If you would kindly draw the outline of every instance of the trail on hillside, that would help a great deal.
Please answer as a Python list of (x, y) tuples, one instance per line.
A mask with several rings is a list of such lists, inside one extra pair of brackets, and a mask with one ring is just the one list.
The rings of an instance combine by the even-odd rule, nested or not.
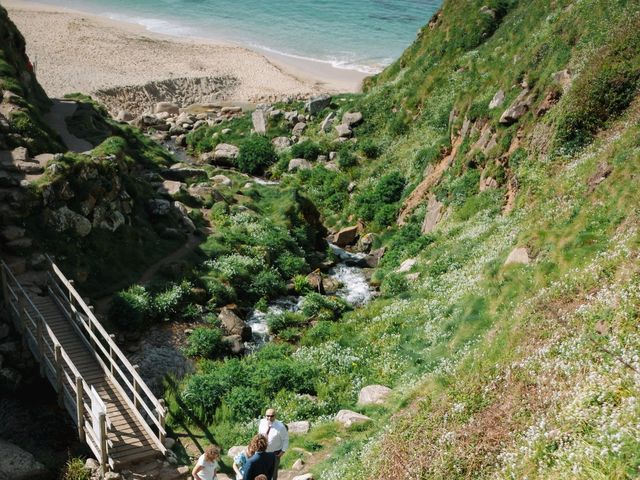
[(73, 135), (69, 131), (66, 122), (66, 118), (73, 116), (77, 108), (77, 102), (66, 100), (53, 99), (53, 105), (48, 113), (44, 115), (44, 119), (48, 126), (58, 134), (62, 139), (64, 143), (70, 151), (81, 153), (92, 149), (93, 145), (88, 142)]

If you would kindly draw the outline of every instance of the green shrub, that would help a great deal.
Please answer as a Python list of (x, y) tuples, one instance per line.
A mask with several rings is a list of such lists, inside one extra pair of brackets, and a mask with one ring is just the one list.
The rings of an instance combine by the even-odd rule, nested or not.
[(243, 172), (253, 174), (257, 174), (261, 173), (268, 167), (276, 162), (278, 158), (273, 146), (267, 137), (260, 135), (251, 135), (240, 147), (237, 162), (238, 168)]
[(251, 295), (257, 297), (273, 297), (285, 291), (285, 284), (283, 280), (273, 268), (268, 270), (263, 270), (257, 273), (250, 284), (247, 291)]
[(332, 297), (324, 296), (318, 293), (312, 292), (305, 296), (302, 303), (302, 312), (306, 318), (314, 318), (318, 320), (335, 320), (339, 318), (341, 314), (348, 310), (350, 307), (345, 301), (337, 297)]
[(109, 316), (112, 321), (121, 328), (128, 329), (126, 328), (135, 329), (140, 328), (144, 323), (152, 311), (152, 298), (143, 285), (134, 285), (126, 290), (119, 292), (115, 295), (110, 309)]
[(408, 290), (408, 284), (406, 279), (404, 275), (396, 273), (391, 273), (386, 275), (382, 283), (381, 287), (381, 291), (384, 296), (392, 298), (394, 297), (401, 296)]
[(312, 161), (316, 160), (321, 153), (321, 149), (318, 144), (310, 140), (306, 140), (296, 144), (291, 147), (291, 152), (292, 158), (303, 158)]
[(84, 462), (81, 458), (72, 458), (67, 461), (64, 468), (63, 480), (91, 480), (91, 472), (84, 467)]
[(188, 282), (184, 282), (179, 285), (174, 285), (154, 296), (152, 304), (153, 312), (154, 316), (158, 319), (170, 319), (175, 316), (176, 316), (182, 304), (185, 300), (190, 290), (191, 286)]
[(190, 357), (213, 358), (223, 353), (224, 347), (221, 330), (217, 328), (207, 327), (196, 327), (187, 339), (187, 344), (184, 350), (185, 354)]
[[(405, 184), (405, 178), (397, 171), (385, 175), (381, 177), (377, 184), (371, 188), (364, 190), (357, 195), (355, 199), (356, 211), (359, 217), (365, 221), (369, 221), (373, 220), (378, 212), (386, 205), (391, 205), (395, 208), (395, 203), (400, 200)], [(380, 214), (380, 219), (386, 226), (390, 217), (396, 214), (390, 215), (391, 210), (387, 208), (384, 212)]]
[(284, 330), (291, 327), (299, 327), (305, 323), (305, 318), (300, 313), (286, 311), (284, 312), (267, 314), (267, 324), (271, 333), (277, 335)]
[(558, 125), (555, 142), (558, 149), (569, 152), (586, 144), (599, 129), (603, 127), (607, 120), (619, 114), (627, 108), (638, 91), (640, 83), (640, 70), (637, 66), (640, 62), (640, 36), (636, 35), (640, 28), (640, 17), (636, 17), (615, 34), (611, 43), (596, 53), (592, 59), (585, 64), (585, 70), (577, 78), (567, 96)]
[(254, 388), (246, 386), (236, 386), (226, 393), (222, 400), (223, 409), (226, 409), (228, 417), (231, 421), (241, 422), (257, 418), (266, 406), (265, 400), (261, 393)]
[(340, 146), (337, 156), (337, 161), (340, 168), (344, 170), (354, 166), (357, 164), (357, 157), (352, 153), (350, 149), (347, 145)]
[(359, 147), (362, 152), (366, 157), (370, 159), (374, 159), (381, 155), (381, 147), (377, 143), (370, 139), (366, 138), (360, 142)]
[(307, 278), (305, 275), (296, 275), (293, 280), (293, 284), (295, 292), (300, 295), (303, 295), (311, 291), (311, 287)]

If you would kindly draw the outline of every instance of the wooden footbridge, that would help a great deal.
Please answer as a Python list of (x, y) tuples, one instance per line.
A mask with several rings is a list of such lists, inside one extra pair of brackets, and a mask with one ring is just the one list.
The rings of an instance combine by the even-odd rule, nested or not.
[(40, 373), (50, 381), (57, 393), (60, 405), (68, 411), (76, 425), (79, 438), (88, 445), (102, 466), (104, 472), (160, 456), (166, 452), (164, 445), (166, 409), (162, 400), (157, 399), (108, 333), (98, 321), (93, 312), (55, 264), (48, 258), (45, 293), (36, 294), (26, 291), (3, 261), (0, 265), (4, 303), (24, 341), (40, 364)]

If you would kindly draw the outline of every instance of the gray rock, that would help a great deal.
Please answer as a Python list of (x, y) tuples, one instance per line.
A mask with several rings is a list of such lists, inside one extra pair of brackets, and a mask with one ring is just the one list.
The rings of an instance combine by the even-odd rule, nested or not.
[(335, 421), (339, 422), (345, 427), (349, 427), (354, 424), (360, 423), (364, 423), (372, 420), (371, 418), (353, 411), (347, 410), (340, 410), (335, 417)]
[(330, 132), (331, 127), (335, 118), (335, 114), (334, 112), (330, 112), (325, 118), (322, 123), (320, 128), (320, 132), (322, 132), (326, 133)]
[(340, 124), (335, 127), (335, 129), (337, 133), (340, 138), (346, 138), (351, 137), (352, 133), (352, 131), (349, 125), (344, 124)]
[(66, 205), (56, 210), (50, 210), (45, 213), (45, 222), (56, 231), (61, 232), (72, 229), (78, 236), (83, 237), (87, 236), (90, 232), (93, 224), (85, 217), (71, 210)]
[(328, 107), (331, 103), (332, 97), (327, 94), (323, 94), (311, 98), (306, 102), (305, 106), (305, 110), (309, 112), (312, 116), (319, 112)]
[(169, 450), (173, 448), (173, 447), (176, 443), (176, 440), (170, 437), (166, 437), (164, 443), (164, 447)]
[(408, 274), (404, 277), (408, 280), (414, 282), (419, 278), (420, 274), (419, 272), (416, 272)]
[(504, 265), (517, 264), (521, 264), (528, 265), (530, 262), (530, 258), (528, 253), (528, 249), (525, 247), (518, 247), (511, 251), (504, 264)]
[(158, 102), (154, 107), (154, 113), (161, 113), (165, 112), (171, 115), (178, 115), (179, 113), (179, 107), (176, 105), (169, 102)]
[(373, 251), (364, 258), (363, 261), (366, 267), (372, 268), (376, 268), (384, 255), (385, 251), (385, 247), (381, 247)]
[(292, 470), (299, 471), (303, 470), (305, 465), (304, 461), (301, 459), (297, 459), (292, 466)]
[(226, 186), (232, 186), (233, 182), (230, 178), (224, 175), (218, 174), (220, 175), (216, 175), (211, 178), (211, 181), (216, 184)]
[(431, 194), (427, 206), (427, 211), (424, 218), (421, 230), (422, 234), (426, 234), (430, 233), (435, 230), (436, 227), (442, 218), (444, 214), (443, 209), (444, 205), (438, 201), (434, 194)]
[(287, 423), (289, 433), (294, 434), (305, 434), (309, 432), (310, 428), (310, 423), (307, 421), (298, 421), (294, 422)]
[(376, 236), (374, 233), (369, 233), (360, 238), (356, 246), (356, 249), (363, 252), (369, 252), (375, 240)]
[(401, 264), (396, 270), (397, 273), (402, 273), (409, 272), (417, 262), (417, 258), (410, 258), (405, 260), (401, 263)]
[(361, 112), (354, 112), (352, 113), (345, 113), (342, 118), (342, 124), (352, 127), (359, 125), (363, 120), (363, 116)]
[(308, 160), (299, 158), (291, 159), (288, 165), (288, 171), (303, 170), (307, 170), (312, 169), (312, 164)]
[(233, 310), (227, 307), (223, 307), (220, 312), (218, 317), (222, 324), (223, 328), (228, 335), (239, 335), (243, 341), (250, 341), (252, 337), (252, 332), (250, 327), (239, 317), (235, 314)]
[(305, 130), (307, 126), (308, 125), (304, 122), (300, 122), (296, 123), (292, 130), (292, 134), (296, 136), (301, 136), (302, 134)]
[(498, 90), (489, 104), (489, 109), (493, 109), (498, 107), (502, 105), (505, 99), (505, 92), (501, 89), (499, 90)]
[(195, 225), (191, 219), (188, 214), (189, 213), (187, 207), (182, 203), (176, 200), (173, 204), (174, 209), (178, 214), (182, 223), (185, 227), (188, 232), (193, 233), (196, 229)]
[(309, 473), (307, 473), (305, 474), (296, 476), (291, 479), (293, 480), (314, 480), (313, 474)]
[(103, 476), (104, 480), (122, 480), (122, 476), (119, 473), (115, 472), (108, 472)]
[(120, 110), (116, 116), (116, 120), (122, 122), (128, 122), (134, 119), (135, 118), (133, 114), (129, 112), (124, 110)]
[(0, 478), (4, 478), (12, 480), (24, 480), (43, 477), (47, 472), (43, 465), (35, 460), (34, 456), (13, 444), (0, 439)]
[(214, 151), (214, 159), (219, 161), (220, 160), (232, 160), (237, 158), (239, 154), (239, 149), (237, 146), (230, 144), (222, 143), (217, 145)]
[(289, 138), (288, 137), (280, 136), (281, 137), (276, 137), (272, 140), (272, 144), (277, 152), (279, 153), (285, 150), (291, 146), (291, 142)]
[(94, 471), (98, 470), (100, 467), (100, 465), (98, 461), (92, 458), (88, 458), (85, 462), (85, 468), (89, 470)]
[(253, 128), (255, 132), (261, 135), (266, 134), (267, 128), (267, 116), (265, 111), (261, 109), (256, 109), (252, 114), (252, 118)]
[(192, 167), (192, 166), (181, 163), (173, 164), (169, 169), (162, 170), (162, 176), (169, 179), (174, 180), (181, 180), (183, 181), (192, 178), (198, 177), (202, 177), (206, 176), (206, 171), (201, 168)]
[(184, 186), (181, 182), (177, 181), (169, 180), (164, 180), (161, 185), (158, 189), (158, 193), (173, 196), (179, 193)]
[(553, 80), (557, 83), (566, 91), (571, 84), (573, 80), (571, 73), (568, 69), (557, 72), (552, 75)]
[(149, 210), (152, 215), (163, 216), (168, 215), (171, 210), (171, 202), (167, 200), (161, 199), (152, 199), (147, 202)]
[(380, 385), (370, 385), (363, 387), (359, 393), (358, 400), (358, 405), (384, 404), (386, 400), (392, 392), (390, 388)]
[(499, 121), (499, 123), (507, 125), (514, 123), (527, 113), (532, 104), (532, 98), (530, 95), (529, 89), (523, 89), (522, 91), (507, 110), (503, 113)]

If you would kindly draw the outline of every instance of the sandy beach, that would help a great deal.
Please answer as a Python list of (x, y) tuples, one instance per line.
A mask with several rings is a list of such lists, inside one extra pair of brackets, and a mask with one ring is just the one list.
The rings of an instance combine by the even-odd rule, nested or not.
[(2, 4), (27, 40), (27, 53), (34, 64), (39, 81), (49, 95), (56, 98), (74, 92), (90, 93), (115, 87), (138, 85), (180, 78), (223, 78), (222, 86), (216, 94), (221, 101), (253, 103), (276, 100), (287, 96), (294, 97), (306, 96), (323, 92), (357, 92), (365, 75), (356, 71), (339, 69), (321, 63), (284, 57), (268, 57), (237, 45), (204, 39), (175, 37), (149, 32), (141, 26), (112, 20), (98, 16), (47, 5), (19, 0), (3, 0)]

